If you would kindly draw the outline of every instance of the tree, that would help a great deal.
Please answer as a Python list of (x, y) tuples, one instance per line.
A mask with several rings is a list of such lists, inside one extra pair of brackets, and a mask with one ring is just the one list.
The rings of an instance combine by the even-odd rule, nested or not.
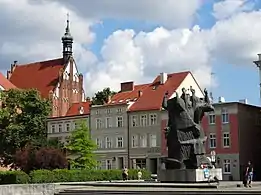
[(42, 147), (38, 149), (37, 149), (33, 146), (28, 145), (24, 148), (23, 149), (16, 152), (14, 162), (14, 168), (19, 168), (25, 172), (28, 173), (33, 170), (42, 169), (52, 170), (55, 169), (62, 169), (67, 168), (67, 161), (66, 156), (62, 151), (61, 149), (57, 149), (52, 147)]
[(86, 123), (86, 121), (79, 121), (81, 122), (77, 122), (75, 130), (73, 130), (71, 135), (68, 141), (68, 145), (65, 146), (70, 156), (72, 156), (72, 161), (71, 159), (70, 164), (73, 168), (90, 169), (95, 168), (97, 165), (97, 161), (95, 160), (95, 156), (93, 152), (96, 148), (97, 150), (97, 145), (91, 140), (90, 133), (89, 129)]
[(50, 102), (47, 100), (41, 98), (39, 93), (35, 90), (28, 90), (10, 89), (10, 90), (1, 92), (2, 108), (0, 111), (0, 155), (3, 165), (8, 165), (13, 163), (16, 152), (24, 148), (28, 145), (36, 147), (40, 147), (47, 139), (46, 124), (46, 120), (50, 113), (51, 109)]
[(105, 88), (101, 91), (97, 91), (99, 92), (95, 93), (94, 97), (92, 99), (92, 104), (95, 105), (102, 105), (107, 102), (108, 102), (110, 96), (112, 96), (116, 94), (116, 92), (110, 90), (110, 88)]

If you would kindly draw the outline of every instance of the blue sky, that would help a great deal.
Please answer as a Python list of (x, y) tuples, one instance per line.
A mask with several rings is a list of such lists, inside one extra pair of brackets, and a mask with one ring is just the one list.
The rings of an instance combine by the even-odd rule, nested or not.
[[(256, 67), (253, 63), (253, 66), (245, 65), (235, 65), (224, 62), (214, 62), (210, 65), (213, 67), (214, 78), (218, 81), (218, 87), (211, 87), (215, 100), (217, 100), (219, 96), (225, 97), (226, 101), (237, 101), (241, 99), (247, 99), (249, 104), (260, 105), (259, 92), (259, 75)], [(92, 28), (96, 35), (96, 41), (92, 44), (91, 49), (100, 59), (100, 50), (103, 45), (103, 41), (114, 32), (118, 30), (132, 29), (138, 32), (142, 31), (149, 32), (161, 25), (160, 24), (152, 23), (136, 20), (105, 19), (102, 24), (97, 24)], [(209, 29), (217, 22), (215, 18), (212, 13), (213, 3), (218, 2), (213, 0), (207, 0), (203, 5), (198, 11), (193, 24), (198, 25), (203, 29)], [(255, 5), (255, 9), (259, 9), (261, 6), (261, 2), (257, 2)]]

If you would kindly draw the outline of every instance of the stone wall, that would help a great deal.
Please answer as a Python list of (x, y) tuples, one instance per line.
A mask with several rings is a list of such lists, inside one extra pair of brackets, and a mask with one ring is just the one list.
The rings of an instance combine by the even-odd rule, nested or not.
[(55, 191), (55, 184), (14, 184), (10, 185), (0, 185), (0, 195), (54, 195)]

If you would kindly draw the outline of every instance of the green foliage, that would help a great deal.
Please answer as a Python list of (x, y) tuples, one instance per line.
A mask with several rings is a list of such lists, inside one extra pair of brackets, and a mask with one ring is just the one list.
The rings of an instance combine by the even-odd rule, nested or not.
[(25, 173), (21, 171), (0, 171), (0, 184), (25, 184), (30, 183), (30, 179), (29, 175), (28, 175)]
[(97, 165), (97, 161), (95, 160), (93, 151), (98, 148), (97, 147), (97, 146), (91, 138), (90, 136), (90, 132), (88, 127), (86, 121), (79, 121), (76, 125), (75, 131), (74, 129), (68, 141), (68, 144), (65, 146), (69, 154), (72, 158), (70, 161), (70, 164), (72, 168), (83, 169), (91, 169), (96, 167)]
[(94, 97), (92, 99), (92, 104), (95, 105), (103, 105), (103, 104), (108, 102), (109, 97), (114, 95), (115, 94), (117, 93), (115, 92), (110, 90), (110, 88), (105, 88), (101, 91), (97, 91), (99, 92), (95, 93)]
[(45, 122), (51, 110), (50, 102), (41, 98), (39, 94), (36, 90), (24, 90), (12, 89), (10, 90), (1, 92), (2, 108), (0, 111), (0, 157), (4, 158), (3, 164), (6, 165), (13, 163), (13, 156), (17, 150), (24, 148), (28, 144), (38, 147), (45, 141), (47, 137), (46, 126)]
[[(57, 169), (52, 171), (46, 170), (40, 170), (32, 171), (30, 174), (32, 184), (33, 183), (48, 183), (69, 182), (77, 182), (96, 181), (101, 181), (118, 180), (122, 180), (122, 170), (85, 170), (87, 169), (81, 170), (62, 170)], [(139, 170), (129, 170), (129, 179), (133, 180), (134, 179), (138, 179), (137, 175), (138, 171)], [(143, 179), (150, 179), (151, 175), (151, 173), (145, 170), (142, 170), (143, 175), (142, 176)]]

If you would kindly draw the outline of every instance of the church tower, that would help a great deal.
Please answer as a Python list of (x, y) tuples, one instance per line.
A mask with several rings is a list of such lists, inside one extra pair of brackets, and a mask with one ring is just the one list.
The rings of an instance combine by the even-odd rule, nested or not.
[(69, 14), (67, 14), (67, 25), (66, 27), (64, 36), (62, 37), (63, 51), (63, 57), (65, 63), (71, 55), (72, 57), (72, 51), (73, 37), (71, 36), (69, 24)]

